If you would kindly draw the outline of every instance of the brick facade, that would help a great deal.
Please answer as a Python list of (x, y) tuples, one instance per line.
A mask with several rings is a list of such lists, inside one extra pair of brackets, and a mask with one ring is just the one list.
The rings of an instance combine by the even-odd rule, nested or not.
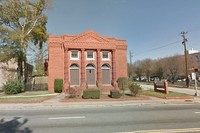
[[(60, 36), (50, 35), (48, 41), (48, 49), (49, 53), (48, 62), (48, 87), (50, 92), (54, 92), (54, 79), (59, 78), (63, 79), (64, 83), (63, 91), (67, 93), (69, 92), (69, 88), (75, 86), (80, 89), (84, 89), (88, 87), (97, 87), (104, 91), (108, 91), (111, 89), (113, 89), (116, 84), (116, 80), (120, 77), (127, 77), (127, 66), (126, 55), (127, 45), (125, 40), (121, 40), (114, 38), (106, 37), (99, 34), (90, 30), (78, 35), (62, 35)], [(87, 81), (87, 79), (93, 80), (94, 78), (95, 83), (91, 81)], [(78, 85), (71, 85), (72, 82)], [(75, 74), (78, 77), (74, 77)], [(79, 81), (75, 80), (79, 79)]]

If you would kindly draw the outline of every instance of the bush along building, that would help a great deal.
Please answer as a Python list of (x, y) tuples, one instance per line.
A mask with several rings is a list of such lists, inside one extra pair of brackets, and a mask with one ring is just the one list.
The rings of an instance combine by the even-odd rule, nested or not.
[(119, 77), (127, 77), (127, 66), (126, 55), (127, 47), (126, 40), (122, 40), (111, 37), (106, 37), (99, 34), (91, 30), (77, 35), (50, 35), (48, 41), (48, 88), (50, 92), (54, 92), (54, 81), (57, 79), (63, 79), (63, 87), (62, 92), (69, 93), (71, 88), (75, 88), (77, 92), (79, 92), (88, 88), (94, 88), (99, 89), (102, 91), (109, 91), (117, 87), (117, 83), (116, 82)]

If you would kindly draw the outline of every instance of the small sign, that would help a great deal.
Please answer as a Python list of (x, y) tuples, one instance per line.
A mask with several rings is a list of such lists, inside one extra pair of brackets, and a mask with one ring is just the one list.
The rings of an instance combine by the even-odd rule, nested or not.
[(196, 80), (196, 73), (195, 73), (190, 74), (192, 75), (192, 80)]

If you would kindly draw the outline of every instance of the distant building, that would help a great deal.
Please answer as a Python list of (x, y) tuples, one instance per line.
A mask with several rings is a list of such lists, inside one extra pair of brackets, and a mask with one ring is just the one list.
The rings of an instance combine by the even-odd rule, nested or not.
[(199, 68), (200, 70), (200, 52), (196, 52), (196, 53), (189, 54), (188, 56), (189, 60), (188, 58), (189, 61), (189, 64), (190, 68)]
[(2, 87), (3, 85), (8, 79), (13, 78), (17, 78), (17, 62), (16, 64), (14, 60), (10, 60), (10, 61), (6, 63), (0, 62), (0, 90), (2, 90)]
[(194, 50), (193, 48), (190, 50), (188, 50), (188, 54), (192, 54), (199, 53), (199, 51), (198, 50)]
[(114, 38), (108, 37), (103, 36), (91, 30), (78, 35), (59, 35), (61, 36), (50, 35), (48, 41), (48, 55), (49, 53), (48, 62), (48, 87), (50, 92), (54, 92), (54, 81), (57, 77), (63, 79), (64, 83), (64, 90), (62, 91), (68, 92), (70, 87), (76, 87), (80, 89), (91, 88), (98, 88), (105, 91), (110, 91), (108, 90), (113, 89), (116, 84), (117, 79), (120, 77), (127, 77), (127, 67), (126, 54), (127, 46), (126, 41)]
[[(9, 79), (13, 79), (16, 78), (17, 80), (17, 62), (15, 60), (11, 60), (5, 63), (1, 62), (0, 63), (0, 90), (2, 90), (2, 87), (5, 82)], [(24, 74), (26, 77), (25, 79), (27, 80), (24, 82), (28, 82), (31, 79), (33, 70), (33, 66), (27, 63), (26, 62), (26, 67), (24, 73)]]

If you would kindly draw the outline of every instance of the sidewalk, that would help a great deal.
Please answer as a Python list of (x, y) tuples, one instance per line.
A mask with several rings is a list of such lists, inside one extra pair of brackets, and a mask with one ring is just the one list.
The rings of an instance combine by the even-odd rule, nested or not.
[[(59, 94), (53, 98), (52, 98), (41, 103), (23, 103), (15, 104), (17, 103), (11, 104), (0, 104), (0, 110), (29, 110), (54, 109), (58, 109), (75, 108), (79, 108), (98, 107), (106, 107), (125, 106), (136, 106), (149, 105), (168, 104), (199, 104), (200, 102), (200, 97), (194, 97), (194, 99), (164, 99), (152, 97), (149, 98), (151, 99), (145, 100), (107, 100), (109, 101), (98, 99), (100, 100), (82, 100), (78, 102), (70, 102), (64, 101), (66, 102), (61, 102), (65, 97), (66, 96), (63, 92), (62, 94)], [(185, 88), (181, 88), (169, 87), (169, 91), (177, 92), (192, 95), (194, 96), (195, 90)], [(141, 84), (141, 87), (145, 90), (153, 89), (153, 86), (151, 85), (147, 85)]]

